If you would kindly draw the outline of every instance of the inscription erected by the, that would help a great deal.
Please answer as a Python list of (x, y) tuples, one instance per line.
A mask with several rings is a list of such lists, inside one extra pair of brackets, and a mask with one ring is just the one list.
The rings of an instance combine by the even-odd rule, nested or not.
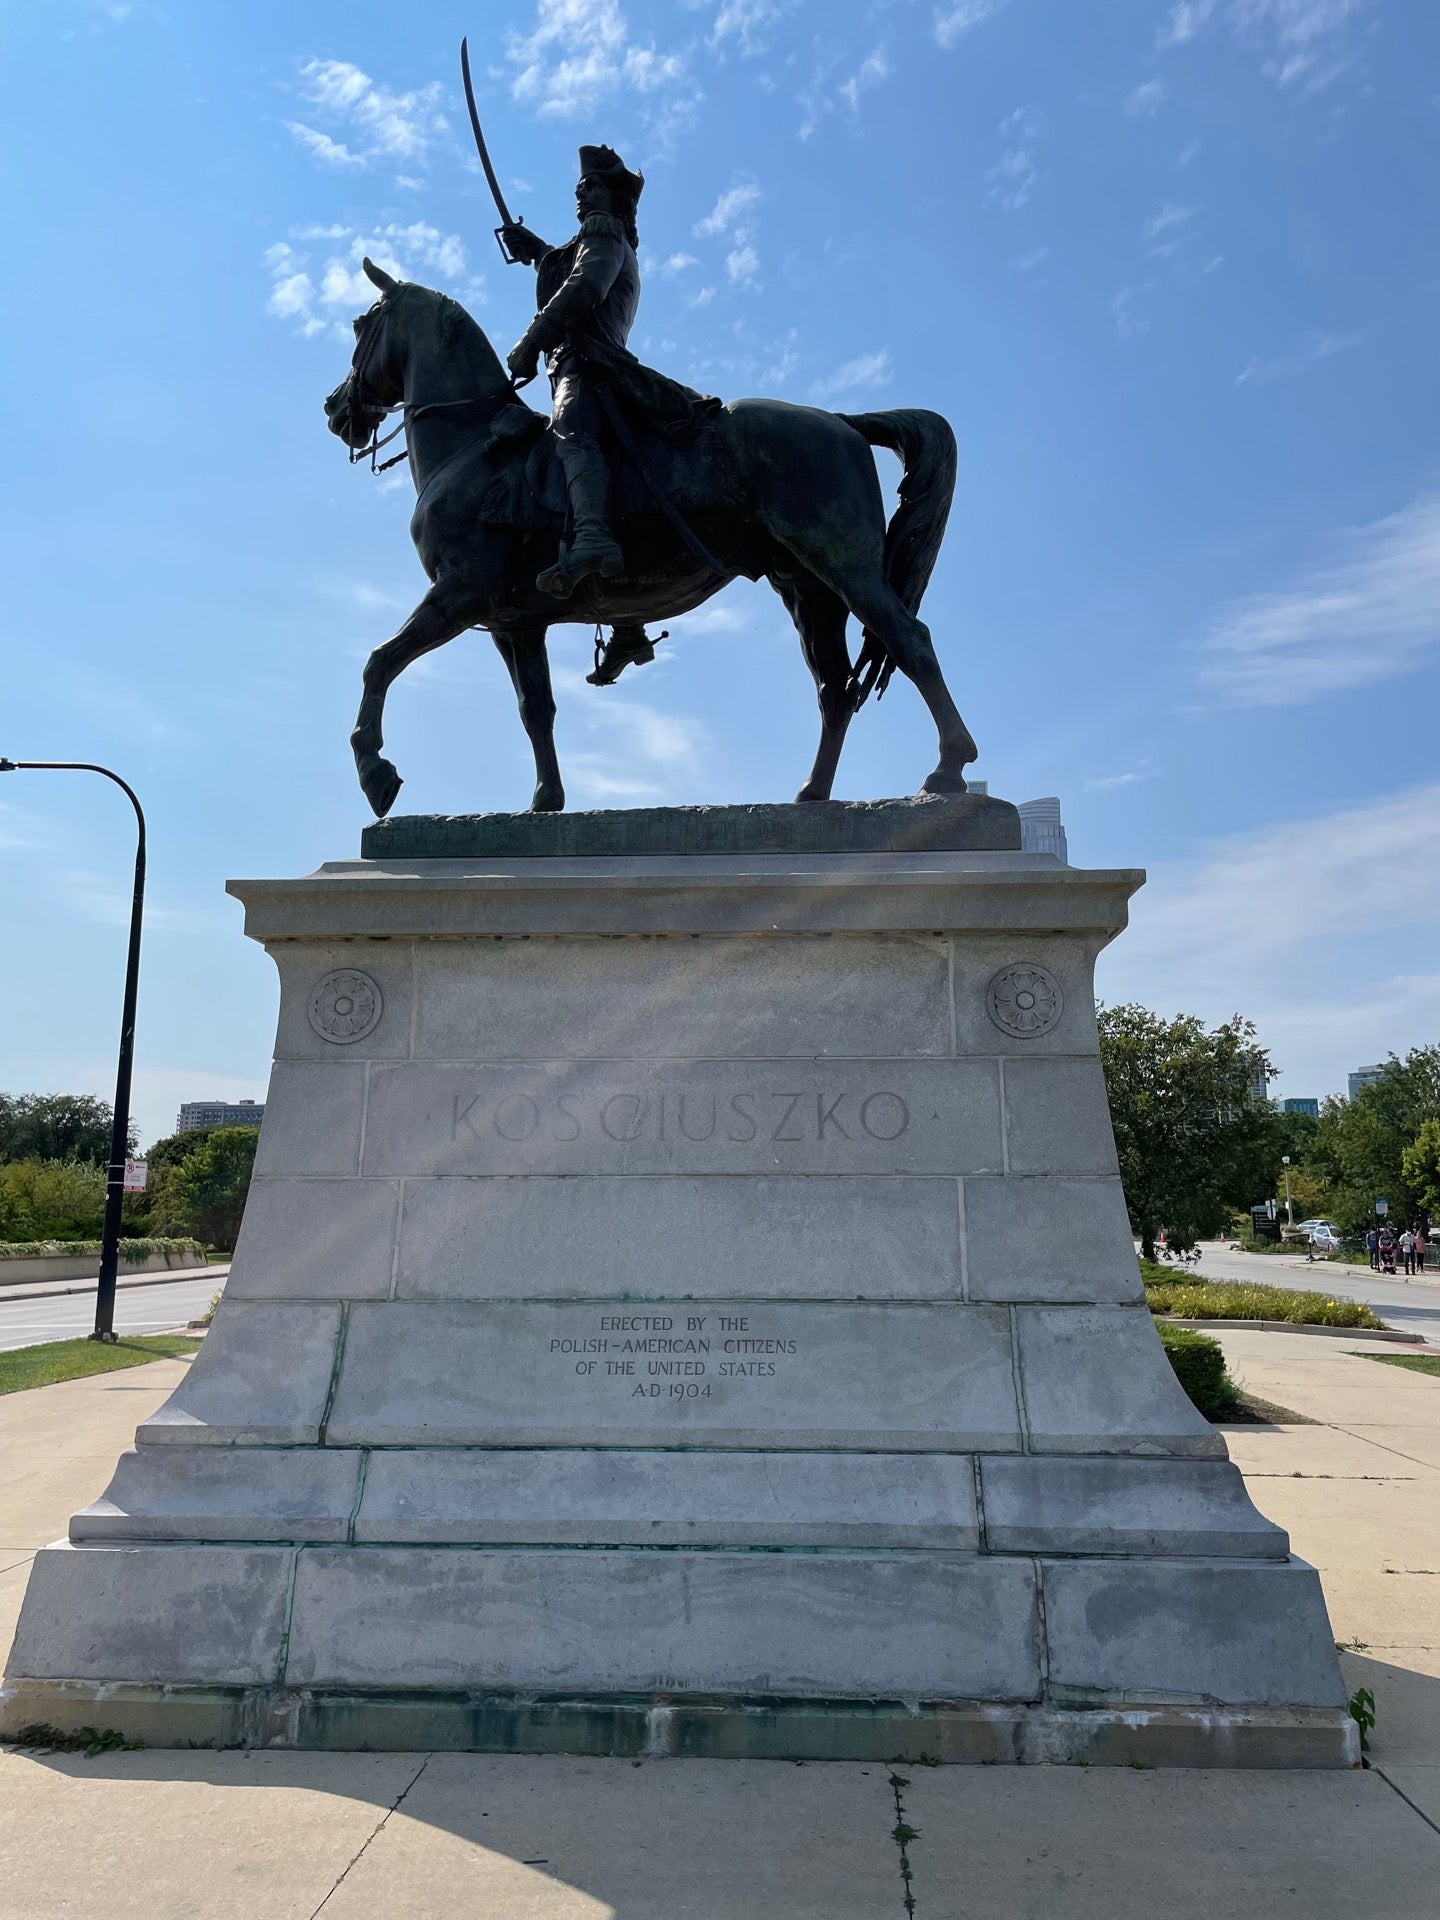
[(630, 1398), (685, 1400), (712, 1398), (717, 1382), (743, 1379), (774, 1379), (784, 1371), (784, 1360), (801, 1352), (798, 1340), (760, 1331), (761, 1315), (708, 1313), (620, 1313), (609, 1311), (596, 1315), (596, 1332), (549, 1339), (549, 1353), (572, 1360), (573, 1372), (581, 1378), (607, 1380), (628, 1390)]

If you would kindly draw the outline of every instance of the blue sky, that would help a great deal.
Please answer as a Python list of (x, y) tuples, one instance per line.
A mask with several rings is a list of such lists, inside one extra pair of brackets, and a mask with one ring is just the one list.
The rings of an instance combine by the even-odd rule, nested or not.
[[(298, 873), (355, 852), (366, 814), (347, 750), (364, 655), (404, 617), (425, 584), (408, 539), (409, 485), (350, 470), (319, 409), (347, 363), (361, 252), (464, 299), (503, 351), (525, 326), (534, 280), (501, 262), (459, 95), (456, 47), (468, 31), (490, 143), (514, 203), (547, 238), (566, 236), (578, 141), (606, 139), (643, 170), (644, 301), (632, 345), (704, 390), (853, 408), (927, 403), (953, 421), (962, 456), (948, 543), (924, 610), (994, 793), (1061, 796), (1075, 863), (1149, 868), (1131, 929), (1101, 964), (1101, 992), (1218, 1019), (1239, 1008), (1258, 1020), (1292, 1094), (1340, 1089), (1348, 1067), (1440, 1036), (1440, 478), (1436, 455), (1438, 9), (1424, 0), (501, 0), (480, 6), (325, 0), (49, 0), (7, 8), (0, 35), (8, 180), (2, 753), (104, 760), (134, 780), (152, 822), (151, 889), (135, 1083), (142, 1132), (167, 1132), (182, 1097), (262, 1095), (274, 1019), (273, 973), (222, 890), (227, 876)], [(786, 617), (767, 588), (741, 586), (676, 628), (660, 662), (604, 694), (584, 687), (585, 637), (556, 630), (559, 738), (572, 806), (790, 798), (814, 753), (813, 695)], [(109, 1090), (128, 887), (124, 800), (81, 776), (19, 774), (0, 780), (0, 1088)], [(391, 696), (387, 738), (407, 782), (400, 810), (458, 812), (525, 805), (532, 776), (508, 683), (485, 636), (470, 634), (410, 672)], [(837, 795), (911, 792), (933, 761), (933, 732), (915, 693), (900, 683), (851, 730)]]

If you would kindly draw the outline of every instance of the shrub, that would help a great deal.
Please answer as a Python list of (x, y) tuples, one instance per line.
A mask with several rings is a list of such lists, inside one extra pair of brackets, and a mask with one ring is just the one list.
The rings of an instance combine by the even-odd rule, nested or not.
[(168, 1177), (178, 1223), (210, 1244), (229, 1250), (234, 1246), (242, 1218), (258, 1142), (258, 1129), (251, 1127), (225, 1127), (212, 1132), (201, 1147), (186, 1157)]
[(1161, 1324), (1158, 1328), (1162, 1345), (1178, 1380), (1193, 1404), (1207, 1419), (1219, 1418), (1234, 1407), (1238, 1399), (1238, 1392), (1227, 1370), (1223, 1350), (1213, 1338), (1185, 1329)]
[(29, 1240), (90, 1238), (98, 1236), (103, 1218), (107, 1180), (103, 1169), (80, 1161), (31, 1158), (0, 1164), (0, 1238)]
[[(40, 1257), (61, 1257), (100, 1256), (101, 1242), (96, 1238), (82, 1240), (0, 1241), (0, 1261)], [(122, 1238), (117, 1245), (121, 1261), (139, 1261), (154, 1255), (179, 1255), (198, 1265), (205, 1265), (205, 1251), (199, 1243), (189, 1238)]]

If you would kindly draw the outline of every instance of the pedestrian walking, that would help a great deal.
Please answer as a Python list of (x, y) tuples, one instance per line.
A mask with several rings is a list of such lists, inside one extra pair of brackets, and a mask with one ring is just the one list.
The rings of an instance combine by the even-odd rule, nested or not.
[(1379, 1232), (1372, 1226), (1365, 1235), (1365, 1242), (1369, 1255), (1372, 1270), (1378, 1270), (1379, 1266)]
[(1407, 1227), (1400, 1236), (1399, 1247), (1403, 1262), (1404, 1274), (1407, 1279), (1416, 1272), (1415, 1256), (1416, 1238), (1413, 1229)]
[(1378, 1238), (1378, 1247), (1379, 1267), (1381, 1272), (1394, 1277), (1396, 1270), (1396, 1239), (1392, 1230), (1387, 1227), (1380, 1231)]
[(1416, 1248), (1416, 1268), (1417, 1274), (1423, 1275), (1430, 1243), (1429, 1237), (1423, 1227), (1417, 1227), (1415, 1232)]

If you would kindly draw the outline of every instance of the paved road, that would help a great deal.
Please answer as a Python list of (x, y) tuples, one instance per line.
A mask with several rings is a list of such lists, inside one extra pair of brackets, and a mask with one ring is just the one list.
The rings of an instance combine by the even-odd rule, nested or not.
[(1430, 1344), (1440, 1345), (1440, 1273), (1429, 1272), (1424, 1280), (1411, 1281), (1374, 1274), (1366, 1268), (1352, 1268), (1330, 1263), (1306, 1264), (1303, 1256), (1247, 1254), (1205, 1242), (1199, 1267), (1201, 1277), (1219, 1280), (1257, 1280), (1298, 1290), (1312, 1290), (1367, 1303), (1388, 1326), (1423, 1336)]
[[(223, 1285), (225, 1273), (220, 1270), (191, 1279), (153, 1285), (126, 1286), (122, 1281), (116, 1296), (115, 1328), (120, 1333), (151, 1333), (171, 1330), (204, 1313), (217, 1289)], [(0, 1352), (89, 1334), (94, 1322), (95, 1296), (93, 1288), (88, 1291), (9, 1301), (0, 1290)]]

